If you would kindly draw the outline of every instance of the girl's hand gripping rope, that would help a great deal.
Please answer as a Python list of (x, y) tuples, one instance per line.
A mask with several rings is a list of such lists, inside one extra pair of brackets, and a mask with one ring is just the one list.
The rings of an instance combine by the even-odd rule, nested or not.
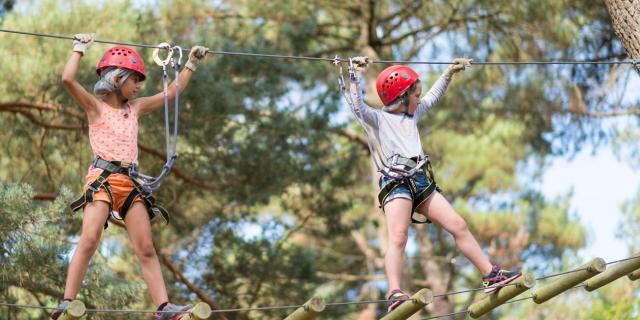
[(471, 66), (472, 59), (461, 58), (457, 58), (453, 60), (452, 64), (449, 65), (446, 71), (447, 75), (452, 75), (458, 72), (465, 70)]
[(356, 93), (356, 97), (360, 95), (358, 88), (357, 89), (359, 80), (361, 74), (366, 71), (366, 69), (370, 61), (368, 57), (364, 56), (358, 56), (349, 59), (349, 69), (348, 67), (351, 83), (350, 90), (352, 93)]
[[(364, 56), (356, 56), (358, 57), (349, 58), (349, 66), (348, 66), (350, 82), (349, 86), (349, 90), (352, 96), (353, 101), (349, 104), (353, 107), (355, 105), (359, 105), (362, 100), (362, 94), (359, 83), (360, 81), (361, 75), (366, 69), (370, 61), (368, 57)], [(358, 108), (353, 109), (357, 117), (359, 113)]]
[(82, 56), (95, 40), (95, 33), (91, 33), (93, 34), (78, 34), (74, 35), (73, 46), (74, 44), (73, 51), (75, 52), (79, 52)]
[(203, 61), (209, 49), (203, 46), (194, 46), (191, 50), (189, 54), (189, 59), (185, 66), (187, 68), (194, 72), (195, 72), (200, 63)]
[(361, 73), (365, 72), (367, 67), (370, 62), (369, 58), (365, 56), (358, 56), (350, 59), (350, 65), (354, 70), (355, 71)]

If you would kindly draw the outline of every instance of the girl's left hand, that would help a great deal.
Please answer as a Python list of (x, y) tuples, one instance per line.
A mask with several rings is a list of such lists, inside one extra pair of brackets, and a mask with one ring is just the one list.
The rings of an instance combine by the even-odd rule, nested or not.
[(471, 66), (472, 59), (461, 58), (457, 58), (453, 60), (453, 63), (448, 66), (447, 72), (452, 75), (458, 72), (462, 71)]
[(186, 62), (185, 67), (195, 72), (200, 63), (203, 61), (209, 49), (203, 46), (193, 46), (189, 54), (189, 59), (187, 63)]
[(369, 58), (366, 56), (357, 56), (352, 58), (351, 57), (351, 61), (355, 70), (356, 71), (362, 73), (365, 71), (368, 66), (370, 62)]

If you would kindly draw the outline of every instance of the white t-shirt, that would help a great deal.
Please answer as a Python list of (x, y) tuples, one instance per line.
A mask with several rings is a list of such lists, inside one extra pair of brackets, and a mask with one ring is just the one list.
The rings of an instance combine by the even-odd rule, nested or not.
[(354, 97), (357, 107), (356, 115), (360, 115), (362, 120), (372, 128), (385, 161), (397, 154), (404, 157), (409, 158), (420, 156), (424, 154), (417, 125), (417, 123), (422, 116), (435, 105), (444, 94), (451, 80), (450, 76), (442, 75), (434, 84), (427, 93), (420, 101), (413, 116), (409, 116), (402, 113), (391, 113), (378, 109), (373, 108), (364, 103), (360, 88), (360, 80), (358, 79), (356, 84), (357, 92)]

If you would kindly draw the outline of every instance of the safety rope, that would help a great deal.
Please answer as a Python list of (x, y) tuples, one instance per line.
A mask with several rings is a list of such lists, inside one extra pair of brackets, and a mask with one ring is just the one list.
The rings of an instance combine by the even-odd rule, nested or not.
[[(165, 121), (166, 129), (167, 161), (158, 177), (152, 177), (136, 172), (137, 176), (145, 180), (144, 186), (152, 190), (157, 189), (170, 170), (176, 158), (177, 135), (178, 131), (179, 97), (179, 69), (183, 51), (190, 51), (177, 46), (172, 47), (102, 40), (97, 39), (93, 42), (117, 45), (124, 45), (143, 48), (174, 50), (180, 52), (180, 58), (177, 63), (171, 62), (172, 66), (176, 72), (176, 89), (173, 142), (170, 137), (168, 101), (167, 90), (167, 76), (166, 69), (163, 65), (163, 81), (165, 97)], [(625, 64), (634, 65), (640, 64), (640, 60), (633, 59), (620, 61), (590, 61), (586, 60), (542, 61), (472, 61), (471, 64), (492, 66), (501, 65), (519, 66), (524, 65), (621, 65)], [(246, 56), (268, 58), (320, 61), (326, 61), (338, 64), (345, 62), (351, 63), (350, 60), (345, 60), (338, 58), (329, 58), (243, 52), (236, 52), (208, 50), (208, 54)], [(289, 305), (285, 306), (277, 306), (212, 310), (215, 313), (272, 310), (287, 309), (296, 309), (305, 305)], [(440, 61), (429, 61), (373, 60), (369, 63), (394, 64), (416, 64), (439, 65), (448, 65), (452, 62)], [(73, 40), (73, 37), (59, 35), (4, 29), (0, 29), (0, 32), (60, 39)], [(87, 309), (87, 312), (102, 313), (162, 313), (162, 311), (150, 310), (95, 309)], [(387, 303), (389, 299), (353, 301), (328, 303), (327, 306), (357, 305)], [(16, 304), (0, 302), (0, 306), (49, 310), (55, 310), (57, 307), (46, 307), (35, 305)], [(486, 288), (480, 288), (468, 289), (435, 295), (433, 297), (442, 297), (482, 290)], [(573, 270), (541, 277), (536, 279), (541, 280), (583, 270), (583, 268)], [(467, 313), (466, 310), (443, 315), (431, 317), (423, 319), (433, 319)], [(640, 258), (640, 255), (607, 263), (607, 265), (633, 259)], [(527, 297), (507, 302), (511, 303), (531, 299)], [(355, 117), (364, 125), (359, 117)], [(348, 101), (352, 100), (345, 95)], [(343, 79), (341, 85), (345, 85)], [(371, 144), (369, 150), (373, 150)], [(584, 286), (578, 285), (573, 288)]]
[[(179, 122), (179, 107), (180, 85), (180, 69), (183, 56), (181, 47), (177, 46), (171, 46), (167, 43), (161, 43), (154, 50), (153, 55), (155, 63), (162, 67), (163, 77), (163, 90), (165, 122), (166, 158), (166, 162), (162, 169), (161, 173), (156, 177), (146, 175), (136, 171), (135, 168), (129, 170), (131, 178), (142, 180), (141, 186), (148, 192), (155, 192), (169, 173), (174, 164), (177, 157), (177, 145)], [(174, 81), (175, 83), (173, 134), (171, 134), (170, 115), (170, 111), (168, 94), (169, 78), (167, 71), (168, 64), (174, 69), (175, 75)], [(159, 49), (167, 49), (167, 56), (164, 60), (159, 57)], [(174, 59), (173, 54), (176, 50), (178, 53), (178, 58)]]
[(359, 102), (362, 101), (361, 94), (358, 82), (359, 80), (353, 70), (353, 64), (350, 58), (349, 61), (349, 76), (350, 80), (349, 85), (349, 89), (347, 89), (347, 85), (344, 79), (341, 59), (336, 56), (333, 60), (334, 65), (337, 67), (339, 76), (338, 75), (339, 90), (345, 99), (355, 117), (363, 129), (364, 130), (367, 143), (371, 156), (373, 162), (376, 167), (377, 171), (381, 172), (384, 165), (384, 160), (381, 153), (372, 142), (375, 141), (370, 133), (359, 108)]
[[(213, 313), (222, 313), (256, 311), (263, 311), (289, 309), (296, 309), (304, 306), (304, 304), (297, 304), (295, 305), (272, 306), (258, 307), (237, 308), (229, 309), (220, 309), (212, 310)], [(324, 304), (328, 307), (333, 306), (356, 305), (373, 304), (388, 303), (391, 299), (381, 299), (375, 300), (349, 301), (328, 303)], [(151, 310), (138, 310), (116, 309), (87, 309), (86, 313), (153, 313), (159, 311)], [(19, 304), (0, 302), (0, 306), (29, 309), (36, 309), (53, 310), (58, 307), (47, 307), (35, 305)], [(476, 291), (485, 290), (484, 286), (478, 288), (468, 289), (441, 294), (437, 294), (432, 297), (439, 298)], [(585, 269), (583, 268), (572, 270), (539, 277), (535, 280), (547, 279), (556, 276), (580, 271)], [(640, 258), (640, 255), (630, 257), (606, 263), (607, 265)], [(517, 299), (504, 303), (507, 304), (527, 300), (533, 298), (530, 296)], [(424, 319), (433, 319), (452, 315), (454, 314), (447, 314)], [(586, 285), (580, 284), (569, 289), (579, 288)], [(511, 283), (499, 287), (499, 288), (516, 285)], [(468, 311), (464, 311), (456, 312), (457, 315)], [(412, 301), (416, 299), (407, 299), (407, 301)]]
[[(526, 65), (621, 65), (623, 64), (636, 65), (640, 64), (640, 59), (630, 59), (632, 60), (612, 61), (567, 60), (547, 61), (472, 61), (471, 65), (484, 65), (488, 66), (505, 65), (519, 66)], [(330, 58), (273, 54), (223, 51), (208, 50), (207, 53), (211, 54), (224, 55), (249, 56), (253, 57), (270, 58), (300, 60), (323, 61), (334, 62), (334, 58)], [(0, 32), (24, 35), (61, 39), (74, 40), (73, 36), (67, 36), (51, 34), (4, 29), (0, 29)], [(452, 62), (440, 61), (414, 61), (392, 60), (377, 60), (370, 63), (393, 64), (416, 64), (439, 65), (448, 65)], [(161, 47), (155, 45), (121, 42), (95, 39), (94, 42), (108, 44), (119, 45), (123, 45), (135, 47), (156, 49)], [(182, 48), (183, 51), (187, 52), (190, 50)], [(348, 60), (340, 60), (340, 62), (348, 62)]]

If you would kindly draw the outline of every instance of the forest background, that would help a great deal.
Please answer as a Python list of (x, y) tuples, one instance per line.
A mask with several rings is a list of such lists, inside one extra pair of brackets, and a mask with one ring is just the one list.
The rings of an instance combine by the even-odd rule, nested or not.
[[(377, 176), (371, 164), (363, 134), (337, 90), (337, 69), (329, 62), (209, 54), (183, 95), (177, 164), (157, 196), (174, 215), (170, 226), (154, 226), (154, 237), (173, 301), (181, 302), (202, 300), (222, 309), (300, 304), (315, 294), (331, 302), (385, 299), (383, 256), (386, 241), (384, 217), (376, 205)], [(597, 215), (615, 229), (616, 238), (607, 246), (626, 257), (638, 252), (640, 240), (639, 144), (640, 80), (632, 65), (476, 65), (456, 76), (442, 101), (420, 123), (424, 149), (431, 155), (439, 185), (494, 261), (509, 266), (522, 265), (538, 276), (571, 269), (592, 258), (611, 253), (588, 250), (601, 226), (582, 212), (607, 204)], [(480, 61), (625, 60), (630, 57), (617, 36), (606, 4), (599, 1), (495, 1), (473, 0), (439, 1), (200, 1), (196, 0), (136, 1), (5, 1), (0, 1), (0, 27), (6, 29), (65, 35), (95, 32), (99, 39), (146, 44), (168, 41), (188, 48), (199, 43), (215, 50), (325, 57), (366, 55), (375, 60), (449, 61), (458, 56)], [(79, 234), (81, 215), (71, 213), (67, 205), (78, 192), (91, 159), (85, 114), (60, 85), (61, 70), (72, 49), (71, 41), (0, 33), (0, 147), (0, 302), (55, 306), (62, 297), (67, 264)], [(121, 228), (110, 227), (92, 262), (79, 297), (91, 308), (148, 309), (153, 308), (126, 234)], [(404, 283), (407, 291), (427, 287), (437, 294), (481, 286), (480, 275), (456, 249), (451, 237), (436, 225), (420, 225), (411, 230)], [(640, 311), (639, 286), (625, 278), (593, 293), (574, 290), (540, 306), (526, 300), (497, 309), (487, 319), (636, 318)], [(164, 162), (163, 113), (159, 111), (141, 120), (139, 144), (142, 172), (159, 172)], [(384, 313), (385, 304), (330, 306), (323, 319), (372, 319)], [(415, 319), (463, 310), (481, 294), (473, 292), (438, 299)], [(89, 90), (95, 81), (94, 66), (108, 45), (95, 43), (83, 59), (79, 79)], [(162, 90), (161, 69), (152, 64), (150, 49), (138, 49), (147, 64), (148, 76), (142, 96)], [(219, 319), (282, 319), (290, 310), (258, 310), (217, 315)], [(44, 319), (43, 310), (0, 307), (0, 319)], [(367, 73), (367, 100), (376, 106), (375, 77), (386, 65), (375, 63)], [(445, 65), (414, 65), (427, 85), (434, 81)], [(609, 155), (594, 168), (571, 161), (592, 153)], [(624, 172), (622, 179), (600, 183), (597, 177), (614, 176), (611, 172)], [(106, 320), (110, 316), (97, 313), (90, 317)], [(126, 315), (141, 320), (149, 315)]]

